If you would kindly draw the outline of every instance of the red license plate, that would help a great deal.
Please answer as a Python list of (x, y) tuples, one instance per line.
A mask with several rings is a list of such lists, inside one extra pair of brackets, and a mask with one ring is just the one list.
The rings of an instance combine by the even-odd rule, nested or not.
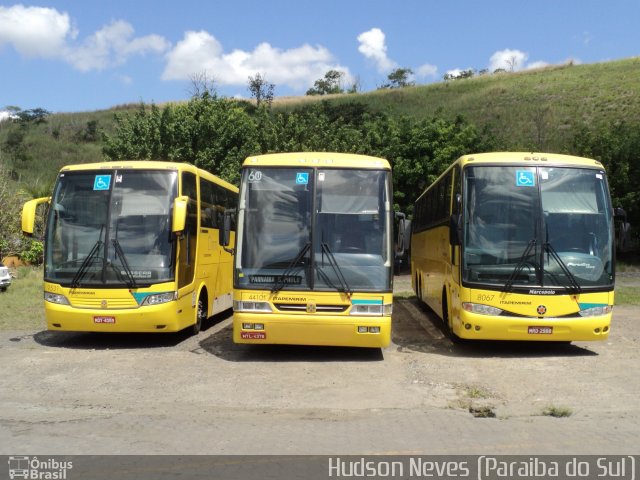
[(266, 333), (264, 332), (241, 332), (241, 338), (243, 339), (256, 340), (261, 340), (266, 339)]
[(111, 316), (95, 316), (94, 315), (93, 320), (95, 324), (114, 324), (117, 322), (116, 321), (115, 317)]
[(528, 333), (536, 335), (541, 334), (552, 334), (553, 332), (553, 327), (549, 326), (529, 326), (528, 329)]

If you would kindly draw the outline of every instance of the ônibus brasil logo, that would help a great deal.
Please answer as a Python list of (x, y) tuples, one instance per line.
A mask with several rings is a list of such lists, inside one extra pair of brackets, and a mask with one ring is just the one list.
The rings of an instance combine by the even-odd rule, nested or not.
[(72, 461), (62, 461), (50, 458), (43, 460), (38, 459), (38, 457), (20, 456), (10, 456), (8, 460), (9, 476), (11, 480), (18, 478), (38, 480), (63, 480), (67, 479), (67, 471), (73, 468)]

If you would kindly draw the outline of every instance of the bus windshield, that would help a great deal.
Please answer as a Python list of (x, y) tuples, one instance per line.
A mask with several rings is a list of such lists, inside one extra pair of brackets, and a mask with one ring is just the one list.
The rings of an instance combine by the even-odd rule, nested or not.
[(110, 170), (106, 171), (81, 171), (61, 173), (53, 193), (47, 227), (45, 275), (45, 280), (69, 286), (141, 286), (173, 280), (175, 275), (174, 244), (172, 240), (170, 224), (172, 203), (177, 193), (177, 174), (171, 171), (143, 170)]
[(388, 172), (375, 170), (288, 168), (245, 169), (240, 203), (240, 221), (244, 223), (238, 240), (237, 271), (236, 283), (238, 287), (278, 290), (310, 290), (354, 292), (361, 291), (389, 291), (391, 279), (391, 265), (389, 240), (390, 230), (386, 213), (390, 200), (390, 181)]
[(473, 166), (465, 169), (464, 182), (465, 193), (463, 247), (463, 278), (465, 282), (500, 289), (541, 287), (574, 290), (585, 288), (611, 287), (613, 283), (613, 236), (608, 189), (604, 172), (594, 169), (559, 167), (535, 167)]

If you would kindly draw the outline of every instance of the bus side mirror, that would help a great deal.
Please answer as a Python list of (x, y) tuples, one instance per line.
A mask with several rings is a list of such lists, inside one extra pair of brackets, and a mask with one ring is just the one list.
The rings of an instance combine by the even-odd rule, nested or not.
[(35, 199), (29, 201), (24, 204), (22, 212), (22, 231), (24, 235), (28, 236), (32, 236), (34, 232), (35, 221), (36, 217), (36, 211), (38, 206), (44, 203), (49, 202), (51, 197), (43, 197)]
[(626, 214), (625, 209), (617, 207), (619, 208), (614, 208), (614, 212), (613, 210), (615, 220), (626, 221)]
[(454, 201), (453, 209), (453, 213), (450, 218), (449, 227), (449, 241), (451, 246), (460, 245), (462, 237), (462, 226), (461, 203), (462, 198), (460, 194), (456, 194)]
[(401, 258), (404, 254), (407, 248), (408, 240), (406, 237), (407, 229), (407, 222), (405, 214), (400, 212), (395, 212), (395, 216), (397, 228), (397, 233), (395, 253), (395, 258)]
[(451, 246), (460, 245), (461, 243), (462, 232), (461, 225), (461, 214), (455, 214), (450, 216), (449, 229), (449, 242)]
[(219, 244), (223, 249), (229, 253), (234, 253), (233, 249), (226, 248), (230, 243), (230, 235), (233, 215), (235, 215), (235, 211), (231, 209), (225, 210), (223, 218), (223, 223), (219, 231)]
[(173, 207), (172, 228), (172, 233), (178, 233), (184, 231), (186, 224), (188, 197), (186, 196), (180, 196), (175, 199)]

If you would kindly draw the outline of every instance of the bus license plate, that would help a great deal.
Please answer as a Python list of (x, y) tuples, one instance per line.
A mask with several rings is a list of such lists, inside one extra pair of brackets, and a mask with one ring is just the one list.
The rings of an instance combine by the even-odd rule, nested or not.
[(266, 333), (262, 332), (241, 332), (241, 337), (242, 339), (253, 340), (262, 340), (266, 339)]
[(528, 329), (528, 333), (531, 334), (537, 335), (538, 334), (552, 334), (553, 332), (553, 327), (549, 326), (529, 326)]
[(117, 322), (116, 321), (115, 317), (111, 316), (95, 316), (94, 315), (93, 320), (95, 324), (114, 324)]

